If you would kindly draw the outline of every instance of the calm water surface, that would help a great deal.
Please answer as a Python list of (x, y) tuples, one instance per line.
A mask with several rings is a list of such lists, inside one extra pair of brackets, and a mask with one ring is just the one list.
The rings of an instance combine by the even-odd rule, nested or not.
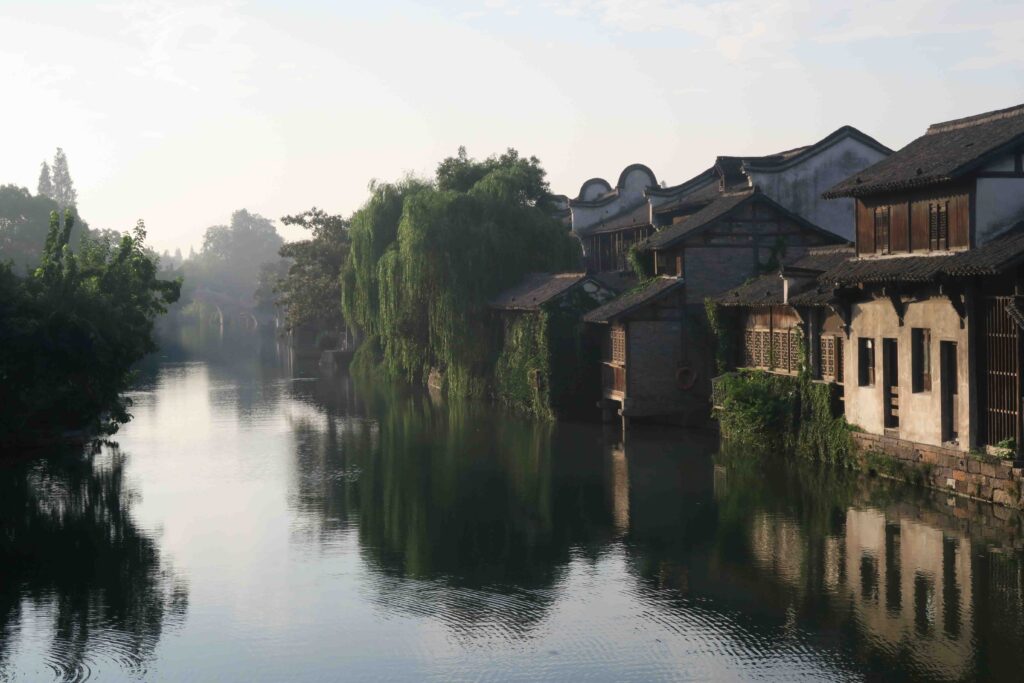
[(619, 432), (592, 425), (539, 426), (475, 405), (443, 405), (426, 395), (339, 379), (309, 379), (270, 342), (234, 344), (186, 330), (144, 373), (135, 398), (134, 420), (96, 454), (59, 453), (0, 468), (0, 681), (113, 680), (286, 681), (376, 680), (939, 679), (1020, 680), (1024, 665), (1024, 535), (1019, 517), (985, 507), (809, 469), (757, 465), (719, 454), (715, 439), (676, 430), (636, 429), (623, 445)]

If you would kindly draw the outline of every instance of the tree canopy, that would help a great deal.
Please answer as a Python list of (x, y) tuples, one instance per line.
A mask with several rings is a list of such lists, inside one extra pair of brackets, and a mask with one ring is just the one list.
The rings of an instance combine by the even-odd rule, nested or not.
[(206, 230), (201, 251), (185, 262), (184, 270), (191, 289), (204, 288), (232, 298), (241, 305), (252, 306), (257, 289), (263, 264), (279, 260), (278, 250), (284, 244), (272, 221), (258, 214), (242, 209), (232, 213), (230, 224), (213, 226)]
[[(21, 274), (36, 267), (39, 263), (42, 256), (42, 248), (49, 230), (51, 212), (61, 209), (55, 200), (42, 194), (33, 196), (28, 189), (10, 185), (2, 185), (0, 189), (0, 262), (10, 262), (15, 272)], [(89, 232), (87, 223), (76, 218), (68, 244), (77, 249), (82, 237)]]
[(373, 184), (371, 198), (350, 220), (351, 252), (342, 274), (342, 299), (345, 318), (372, 338), (360, 353), (379, 352), (381, 365), (392, 374), (414, 382), (422, 382), (433, 368), (443, 373), (449, 394), (477, 395), (485, 392), (497, 353), (487, 326), (487, 302), (503, 289), (515, 284), (529, 271), (556, 271), (579, 266), (579, 249), (568, 230), (547, 211), (550, 195), (544, 172), (537, 158), (523, 158), (514, 150), (479, 161), (469, 158), (462, 148), (457, 155), (440, 162), (434, 182), (409, 178), (394, 184)]
[(310, 239), (285, 244), (280, 250), (280, 255), (290, 261), (287, 274), (278, 281), (276, 290), (279, 296), (277, 302), (286, 309), (289, 328), (304, 324), (313, 324), (322, 329), (338, 331), (344, 324), (341, 308), (340, 274), (350, 251), (349, 221), (338, 215), (332, 215), (314, 207), (302, 213), (281, 218), (283, 223), (303, 227), (311, 232)]
[(54, 211), (45, 241), (40, 265), (31, 275), (20, 279), (7, 264), (0, 269), (0, 369), (0, 443), (15, 441), (27, 434), (43, 435), (66, 429), (109, 432), (128, 419), (129, 400), (123, 396), (129, 385), (132, 364), (156, 348), (152, 335), (154, 319), (179, 297), (179, 283), (158, 280), (156, 259), (145, 246), (146, 231), (141, 220), (131, 234), (108, 233), (83, 239), (77, 254), (69, 243), (75, 221), (68, 211), (62, 224)]

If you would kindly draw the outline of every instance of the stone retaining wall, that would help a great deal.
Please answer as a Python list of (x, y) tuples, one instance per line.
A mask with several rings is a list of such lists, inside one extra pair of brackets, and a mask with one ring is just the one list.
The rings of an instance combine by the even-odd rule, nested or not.
[(970, 454), (956, 449), (916, 443), (889, 436), (856, 432), (852, 434), (855, 450), (863, 466), (877, 471), (879, 475), (912, 480), (920, 479), (924, 485), (965, 497), (1018, 509), (1024, 509), (1024, 473), (1009, 460), (988, 456)]

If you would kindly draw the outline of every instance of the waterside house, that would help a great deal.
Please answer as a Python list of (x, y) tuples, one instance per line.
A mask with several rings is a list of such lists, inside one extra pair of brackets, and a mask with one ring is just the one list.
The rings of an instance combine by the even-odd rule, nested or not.
[(696, 378), (695, 364), (699, 359), (689, 358), (687, 348), (683, 343), (683, 279), (670, 277), (658, 277), (627, 292), (582, 317), (585, 322), (600, 326), (602, 357), (601, 399), (602, 417), (608, 422), (618, 413), (625, 429), (632, 417), (670, 416), (689, 417), (699, 413), (707, 414), (706, 403), (692, 393)]
[(678, 222), (707, 206), (721, 195), (757, 189), (786, 210), (813, 224), (834, 232), (848, 241), (853, 239), (853, 200), (823, 201), (822, 193), (844, 179), (887, 157), (893, 151), (852, 126), (843, 126), (815, 143), (778, 153), (761, 156), (718, 156), (711, 168), (677, 186), (652, 188), (647, 191), (651, 206), (652, 222), (656, 228), (661, 229)]
[[(815, 144), (763, 157), (718, 157), (714, 166), (678, 186), (661, 188), (647, 166), (636, 164), (624, 170), (615, 189), (603, 180), (593, 179), (584, 184), (577, 199), (572, 200), (573, 228), (584, 244), (589, 269), (602, 271), (628, 268), (628, 249), (636, 246), (639, 260), (660, 279), (629, 293), (622, 305), (629, 313), (618, 312), (613, 301), (600, 319), (595, 311), (586, 320), (604, 326), (605, 348), (634, 356), (633, 360), (605, 357), (602, 396), (605, 417), (614, 414), (614, 404), (622, 417), (671, 417), (688, 422), (706, 418), (714, 364), (714, 350), (704, 312), (704, 300), (806, 254), (809, 249), (847, 244), (842, 234), (853, 235), (853, 201), (829, 207), (820, 196), (821, 190), (885, 157), (892, 151), (848, 125)], [(661, 385), (654, 389), (634, 370), (635, 385), (627, 371), (641, 346), (615, 340), (631, 339), (625, 319), (653, 315), (660, 323), (656, 333), (645, 331), (643, 349), (657, 353)], [(672, 297), (663, 298), (661, 288), (673, 280)], [(827, 222), (827, 226), (816, 223), (792, 207)], [(670, 304), (680, 308), (671, 314), (664, 309)]]
[(740, 307), (737, 329), (741, 347), (736, 365), (791, 373), (775, 334), (802, 324), (813, 375), (842, 384), (846, 419), (874, 438), (872, 447), (895, 453), (915, 452), (923, 445), (958, 452), (997, 446), (1019, 448), (1022, 435), (1021, 390), (1021, 328), (1024, 324), (1024, 122), (1024, 105), (935, 125), (900, 151), (831, 188), (825, 196), (856, 202), (856, 253), (833, 264), (798, 262), (793, 266), (810, 266), (803, 271), (783, 269), (775, 282), (762, 278), (719, 296), (718, 303)]
[(1024, 105), (929, 126), (925, 134), (888, 158), (827, 191), (826, 197), (855, 199), (857, 208), (856, 257), (825, 273), (841, 309), (848, 311), (851, 348), (846, 364), (850, 379), (846, 389), (846, 418), (868, 432), (911, 442), (950, 446), (959, 450), (1000, 445), (1018, 447), (1021, 441), (1021, 309), (1024, 292), (1024, 224)]
[(628, 254), (631, 247), (654, 232), (646, 190), (658, 187), (656, 175), (644, 164), (632, 164), (622, 171), (614, 188), (603, 178), (592, 178), (583, 183), (577, 197), (568, 201), (571, 214), (572, 233), (581, 241), (587, 272), (625, 271), (629, 269)]
[(805, 256), (772, 272), (755, 278), (715, 298), (715, 302), (734, 315), (724, 316), (729, 320), (736, 343), (731, 347), (735, 357), (723, 359), (730, 367), (742, 369), (757, 369), (795, 376), (801, 369), (801, 364), (805, 358), (813, 379), (837, 384), (837, 395), (841, 397), (845, 374), (845, 320), (836, 310), (831, 288), (818, 282), (821, 276), (835, 266), (853, 256), (853, 246), (813, 248)]
[(618, 291), (597, 278), (583, 273), (531, 273), (522, 282), (498, 295), (489, 305), (495, 314), (501, 349), (496, 372), (496, 391), (505, 402), (527, 412), (551, 412), (561, 415), (581, 412), (581, 407), (592, 406), (591, 400), (599, 390), (599, 346), (593, 335), (588, 335), (581, 318), (584, 314), (614, 298)]

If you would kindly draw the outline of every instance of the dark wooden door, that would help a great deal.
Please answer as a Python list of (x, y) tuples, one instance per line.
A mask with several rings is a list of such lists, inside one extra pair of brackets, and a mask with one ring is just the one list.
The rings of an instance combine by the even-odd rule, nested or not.
[(994, 445), (1009, 439), (1019, 440), (1020, 414), (1019, 329), (1006, 310), (1014, 297), (986, 297), (982, 301), (984, 350), (983, 364), (985, 369), (983, 375), (985, 385), (983, 391), (985, 424), (985, 444)]
[(958, 439), (958, 397), (957, 346), (956, 342), (942, 341), (940, 345), (940, 364), (941, 420), (942, 442), (948, 442)]
[(883, 357), (883, 393), (884, 427), (892, 429), (899, 428), (899, 390), (898, 349), (897, 340), (892, 338), (885, 338), (882, 345)]

